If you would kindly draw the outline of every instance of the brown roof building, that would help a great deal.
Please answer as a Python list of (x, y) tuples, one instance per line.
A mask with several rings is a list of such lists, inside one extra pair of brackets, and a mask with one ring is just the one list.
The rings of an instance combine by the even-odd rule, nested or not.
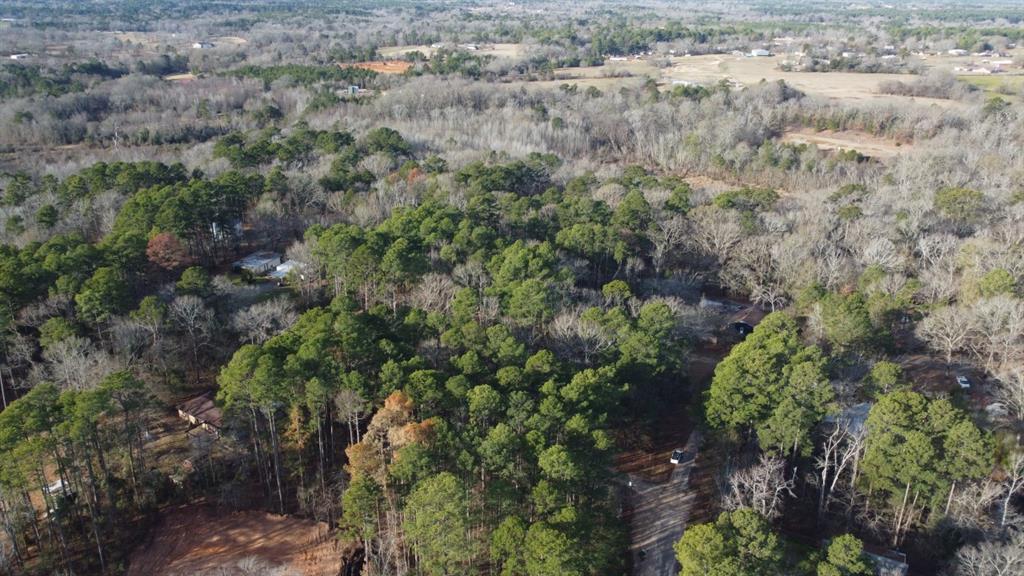
[(217, 436), (222, 425), (222, 414), (219, 408), (215, 405), (212, 391), (186, 401), (178, 406), (178, 416), (189, 422), (194, 426), (199, 427)]

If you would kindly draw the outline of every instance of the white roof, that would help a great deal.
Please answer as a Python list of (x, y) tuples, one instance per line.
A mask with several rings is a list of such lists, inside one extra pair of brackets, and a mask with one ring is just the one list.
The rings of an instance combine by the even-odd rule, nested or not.
[(50, 484), (46, 487), (46, 492), (50, 494), (55, 494), (60, 493), (66, 491), (66, 488), (63, 479), (59, 479), (54, 482)]
[(278, 253), (267, 251), (260, 251), (249, 255), (235, 262), (234, 266), (242, 268), (259, 267), (263, 266), (280, 259), (280, 255)]
[(283, 279), (293, 270), (302, 266), (302, 263), (295, 260), (287, 260), (276, 266), (275, 272), (271, 272), (268, 276), (272, 278)]

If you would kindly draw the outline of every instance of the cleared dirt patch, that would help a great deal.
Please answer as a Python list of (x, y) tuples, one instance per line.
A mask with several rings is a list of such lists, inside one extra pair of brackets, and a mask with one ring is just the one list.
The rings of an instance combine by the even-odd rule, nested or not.
[(165, 76), (162, 78), (167, 81), (184, 82), (188, 82), (197, 79), (196, 75), (189, 73), (185, 73), (181, 74), (176, 74)]
[(894, 157), (908, 150), (909, 146), (896, 141), (880, 138), (867, 133), (855, 131), (827, 131), (817, 132), (807, 129), (788, 132), (781, 138), (781, 142), (801, 144), (813, 144), (824, 150), (854, 150), (866, 156), (882, 159)]
[(250, 557), (256, 557), (276, 567), (283, 567), (286, 573), (304, 576), (337, 576), (341, 567), (340, 548), (325, 524), (289, 517), (257, 512), (221, 512), (210, 506), (190, 505), (175, 508), (165, 512), (149, 539), (132, 554), (127, 576), (184, 576), (216, 570), (218, 575), (231, 576), (238, 573), (238, 562)]
[(412, 63), (398, 60), (389, 60), (387, 61), (347, 63), (339, 64), (342, 68), (352, 67), (369, 70), (380, 73), (387, 74), (401, 74), (407, 71), (412, 65)]
[(247, 44), (247, 40), (243, 38), (235, 36), (222, 36), (213, 38), (212, 41), (216, 44), (241, 45)]

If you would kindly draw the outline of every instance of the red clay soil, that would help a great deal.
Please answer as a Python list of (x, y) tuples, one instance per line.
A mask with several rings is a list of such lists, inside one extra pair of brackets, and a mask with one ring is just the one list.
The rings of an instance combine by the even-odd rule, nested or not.
[(249, 557), (256, 557), (276, 567), (284, 567), (286, 573), (304, 576), (337, 576), (341, 567), (341, 549), (325, 524), (291, 517), (251, 511), (239, 512), (220, 512), (212, 506), (188, 505), (167, 509), (147, 541), (133, 552), (127, 576), (183, 576), (218, 570), (217, 574), (232, 575), (237, 573), (238, 562)]

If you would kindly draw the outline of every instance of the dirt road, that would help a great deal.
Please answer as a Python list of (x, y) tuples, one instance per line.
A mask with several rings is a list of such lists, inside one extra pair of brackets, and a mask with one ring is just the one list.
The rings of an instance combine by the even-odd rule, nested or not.
[[(661, 435), (649, 449), (623, 452), (617, 456), (616, 469), (626, 480), (623, 519), (630, 524), (631, 576), (673, 576), (678, 573), (673, 547), (687, 527), (712, 520), (717, 510), (715, 479), (723, 463), (721, 454), (700, 452), (702, 434), (687, 417), (689, 403), (699, 400), (701, 392), (709, 386), (716, 366), (729, 351), (730, 343), (703, 346), (693, 352), (688, 361), (688, 379), (692, 387), (689, 394), (679, 394), (679, 403), (658, 426)], [(764, 312), (746, 303), (722, 301), (735, 306), (728, 311), (730, 316), (740, 317), (755, 325), (763, 318)], [(674, 448), (683, 448), (686, 453), (696, 455), (690, 462), (672, 466), (668, 459)]]
[(676, 465), (665, 483), (653, 483), (645, 481), (638, 476), (630, 475), (627, 501), (630, 509), (632, 574), (636, 576), (669, 576), (678, 573), (673, 546), (680, 538), (687, 525), (698, 499), (698, 492), (691, 489), (691, 475), (700, 458), (698, 451), (701, 440), (701, 433), (695, 430), (684, 448), (688, 453), (697, 454), (696, 458), (687, 463)]

